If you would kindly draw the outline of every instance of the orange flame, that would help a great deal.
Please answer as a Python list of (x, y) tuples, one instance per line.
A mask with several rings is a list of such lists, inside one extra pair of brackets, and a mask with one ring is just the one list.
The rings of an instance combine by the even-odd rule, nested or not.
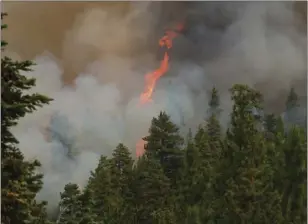
[[(169, 68), (169, 56), (167, 50), (164, 54), (164, 58), (161, 62), (160, 67), (152, 72), (145, 75), (145, 87), (143, 92), (140, 96), (140, 103), (143, 104), (147, 103), (152, 101), (152, 96), (157, 80), (167, 72)], [(176, 26), (174, 30), (170, 30), (166, 31), (165, 35), (159, 40), (159, 43), (160, 47), (167, 47), (168, 50), (172, 48), (173, 42), (172, 42), (175, 37), (183, 30), (184, 26), (182, 23), (181, 23)], [(142, 139), (137, 142), (136, 149), (136, 156), (138, 157), (143, 155), (144, 151), (144, 147), (145, 141)]]
[(168, 71), (168, 66), (169, 56), (167, 52), (165, 52), (163, 60), (161, 63), (160, 67), (154, 71), (145, 75), (145, 83), (146, 81), (144, 92), (141, 94), (140, 99), (141, 104), (144, 104), (151, 101), (151, 99), (156, 83), (157, 80)]
[(145, 150), (144, 149), (145, 141), (142, 139), (141, 139), (137, 142), (136, 147), (136, 154), (137, 158), (138, 158), (143, 155)]

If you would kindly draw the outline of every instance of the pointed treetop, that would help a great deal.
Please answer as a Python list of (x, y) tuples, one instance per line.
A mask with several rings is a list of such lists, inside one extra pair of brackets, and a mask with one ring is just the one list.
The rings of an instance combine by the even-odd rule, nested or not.
[(219, 116), (220, 112), (221, 112), (220, 105), (220, 99), (218, 90), (214, 87), (213, 87), (211, 91), (211, 98), (208, 104), (209, 108), (208, 112), (209, 114), (209, 116)]
[(220, 104), (219, 94), (217, 89), (214, 87), (213, 86), (211, 93), (211, 98), (209, 104), (210, 107), (214, 109), (218, 108)]
[(286, 110), (289, 110), (294, 108), (298, 106), (298, 96), (295, 91), (293, 87), (290, 90), (289, 94), (287, 98), (286, 105)]
[(118, 144), (116, 148), (113, 152), (112, 154), (114, 158), (120, 156), (124, 156), (128, 157), (132, 156), (129, 154), (131, 154), (129, 150), (124, 144), (120, 143), (121, 144)]

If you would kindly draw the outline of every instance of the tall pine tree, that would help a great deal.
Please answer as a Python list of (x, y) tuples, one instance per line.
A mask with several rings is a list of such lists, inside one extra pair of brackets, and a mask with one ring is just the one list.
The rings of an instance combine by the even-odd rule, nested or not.
[(73, 184), (69, 183), (64, 188), (64, 192), (60, 194), (61, 196), (61, 200), (59, 204), (60, 210), (59, 219), (58, 217), (57, 223), (66, 224), (72, 224), (79, 223), (80, 220), (79, 216), (80, 218), (81, 202), (80, 204), (79, 198), (81, 194), (81, 192), (77, 184)]
[(282, 172), (286, 173), (283, 186), (284, 186), (284, 192), (282, 204), (283, 213), (288, 223), (305, 223), (307, 220), (307, 159), (307, 143), (306, 134), (304, 130), (298, 127), (292, 126), (289, 131), (284, 145), (285, 159), (285, 166), (282, 170)]
[(179, 133), (179, 128), (171, 121), (169, 116), (164, 112), (160, 112), (158, 117), (152, 119), (151, 126), (149, 130), (149, 135), (143, 139), (148, 143), (145, 144), (146, 156), (149, 157), (153, 157), (157, 159), (161, 164), (165, 174), (171, 180), (172, 184), (175, 184), (177, 179), (179, 176), (180, 169), (183, 167), (183, 153), (182, 149), (184, 140)]
[(212, 220), (215, 215), (214, 213), (218, 210), (217, 206), (219, 194), (217, 183), (217, 179), (219, 174), (219, 167), (220, 157), (223, 145), (222, 140), (221, 126), (218, 119), (221, 114), (219, 93), (217, 89), (213, 87), (211, 94), (211, 98), (209, 102), (209, 116), (206, 121), (205, 130), (205, 138), (202, 140), (206, 143), (201, 144), (204, 147), (199, 149), (201, 153), (202, 163), (203, 179), (202, 183), (207, 183), (203, 185), (202, 205), (202, 221), (206, 223)]
[(134, 216), (132, 223), (148, 224), (149, 223), (157, 224), (162, 223), (175, 223), (175, 219), (173, 211), (172, 201), (170, 201), (171, 196), (170, 181), (164, 174), (162, 167), (158, 160), (151, 156), (149, 157), (143, 156), (139, 159), (134, 172), (134, 177), (133, 181), (132, 188), (134, 195), (134, 200), (135, 208), (133, 212)]
[(262, 98), (261, 94), (245, 85), (234, 85), (231, 90), (232, 98), (234, 102), (233, 109), (231, 116), (231, 126), (227, 133), (227, 142), (225, 156), (223, 160), (224, 166), (226, 170), (224, 176), (226, 187), (224, 198), (221, 198), (222, 202), (222, 212), (219, 218), (228, 223), (283, 223), (280, 205), (280, 196), (278, 192), (273, 186), (273, 172), (267, 162), (267, 154), (265, 144), (264, 135), (259, 131), (258, 127), (260, 120), (254, 115), (253, 111), (261, 108)]
[(60, 213), (58, 218), (57, 223), (62, 224), (96, 224), (96, 215), (92, 212), (93, 198), (92, 192), (88, 188), (82, 193), (77, 184), (68, 183), (64, 188), (64, 192), (60, 193), (61, 197), (61, 200), (59, 204), (60, 209)]
[(296, 93), (294, 88), (292, 87), (287, 98), (286, 103), (285, 117), (286, 127), (289, 128), (293, 125), (295, 124), (298, 125), (306, 126), (306, 124), (302, 124), (303, 119), (300, 114), (300, 110), (299, 99), (297, 93)]
[(114, 207), (114, 217), (118, 217), (118, 223), (124, 223), (129, 215), (132, 197), (132, 193), (129, 185), (132, 180), (132, 176), (133, 162), (129, 149), (122, 144), (119, 144), (113, 152), (113, 156), (110, 162), (111, 180), (111, 186), (115, 194), (114, 197), (114, 201), (117, 201), (117, 203)]
[[(2, 120), (1, 127), (1, 195), (2, 202), (1, 207), (2, 222), (7, 224), (38, 223), (42, 223), (46, 222), (45, 202), (39, 203), (35, 200), (36, 195), (42, 187), (42, 175), (37, 173), (37, 169), (41, 166), (38, 160), (30, 161), (26, 161), (22, 153), (18, 147), (18, 141), (10, 131), (12, 127), (17, 125), (17, 121), (28, 113), (32, 113), (37, 108), (49, 103), (52, 100), (40, 94), (26, 94), (25, 92), (35, 86), (35, 79), (29, 78), (19, 73), (31, 71), (32, 61), (14, 61), (6, 56), (1, 59), (1, 116)], [(1, 45), (2, 51), (6, 43), (5, 41), (1, 41)], [(1, 23), (1, 30), (7, 27)], [(1, 21), (4, 15), (2, 12)]]
[(114, 190), (112, 186), (111, 171), (111, 161), (105, 156), (101, 156), (97, 168), (93, 171), (95, 172), (91, 171), (90, 177), (87, 185), (85, 188), (86, 191), (90, 191), (94, 196), (92, 204), (92, 211), (97, 218), (96, 220), (100, 223), (117, 223), (117, 217), (115, 215), (116, 206), (119, 204), (118, 201), (117, 192), (115, 188)]

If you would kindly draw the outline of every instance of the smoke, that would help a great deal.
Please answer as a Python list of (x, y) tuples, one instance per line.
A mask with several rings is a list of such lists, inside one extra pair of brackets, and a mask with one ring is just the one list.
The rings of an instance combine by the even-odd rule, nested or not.
[[(122, 142), (134, 151), (136, 142), (147, 133), (151, 119), (163, 110), (170, 114), (173, 121), (180, 126), (183, 133), (190, 127), (194, 127), (205, 119), (210, 88), (214, 85), (220, 90), (223, 110), (222, 121), (226, 125), (231, 106), (228, 90), (233, 83), (245, 83), (255, 86), (265, 94), (268, 109), (282, 111), (286, 93), (290, 86), (299, 83), (298, 88), (300, 97), (306, 97), (305, 75), (306, 71), (306, 34), (300, 29), (302, 21), (291, 7), (293, 3), (285, 2), (232, 3), (206, 2), (183, 3), (135, 2), (101, 2), (93, 3), (71, 2), (5, 2), (3, 8), (9, 15), (5, 20), (9, 27), (2, 36), (10, 43), (6, 54), (22, 59), (33, 59), (36, 63), (32, 72), (25, 75), (37, 78), (37, 86), (30, 91), (45, 94), (54, 99), (52, 103), (23, 118), (13, 132), (20, 141), (20, 147), (27, 159), (38, 158), (42, 164), (41, 170), (44, 174), (44, 187), (37, 197), (49, 201), (49, 208), (54, 209), (59, 200), (59, 193), (69, 181), (84, 186), (92, 169), (96, 168), (100, 154), (109, 156), (118, 143)], [(145, 105), (139, 105), (139, 94), (143, 91), (144, 74), (152, 70), (158, 65), (162, 55), (158, 45), (158, 40), (163, 34), (163, 29), (183, 20), (187, 22), (186, 31), (175, 39), (173, 48), (170, 53), (170, 71), (158, 82), (152, 103)]]

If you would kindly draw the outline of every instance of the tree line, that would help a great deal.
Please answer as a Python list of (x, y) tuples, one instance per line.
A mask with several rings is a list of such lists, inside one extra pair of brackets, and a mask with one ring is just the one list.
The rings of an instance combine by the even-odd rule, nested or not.
[[(67, 183), (60, 194), (59, 211), (55, 219), (50, 219), (47, 215), (46, 208), (47, 202), (36, 201), (36, 195), (42, 187), (42, 174), (36, 173), (41, 164), (36, 160), (27, 162), (18, 147), (18, 141), (10, 131), (11, 127), (17, 125), (18, 119), (53, 100), (40, 94), (27, 94), (25, 91), (35, 86), (35, 80), (20, 74), (20, 71), (31, 71), (32, 61), (14, 61), (7, 57), (1, 57), (1, 169), (1, 224), (45, 224), (49, 223), (70, 224), (201, 224), (306, 224), (307, 198), (306, 167), (307, 132), (306, 126), (297, 122), (299, 104), (295, 89), (291, 88), (286, 104), (285, 119), (280, 116), (263, 112), (263, 98), (260, 92), (246, 85), (236, 84), (230, 90), (233, 106), (228, 127), (224, 130), (221, 126), (220, 119), (221, 110), (218, 89), (212, 89), (207, 118), (198, 128), (196, 132), (189, 131), (188, 136), (182, 136), (177, 125), (172, 122), (169, 115), (162, 112), (152, 119), (148, 135), (143, 138), (146, 143), (144, 155), (135, 160), (131, 154), (131, 150), (121, 143), (115, 148), (111, 158), (101, 155), (95, 170), (92, 171), (85, 187), (81, 189), (76, 183)], [(1, 40), (2, 51), (7, 43)], [(7, 27), (1, 24), (1, 30)]]

